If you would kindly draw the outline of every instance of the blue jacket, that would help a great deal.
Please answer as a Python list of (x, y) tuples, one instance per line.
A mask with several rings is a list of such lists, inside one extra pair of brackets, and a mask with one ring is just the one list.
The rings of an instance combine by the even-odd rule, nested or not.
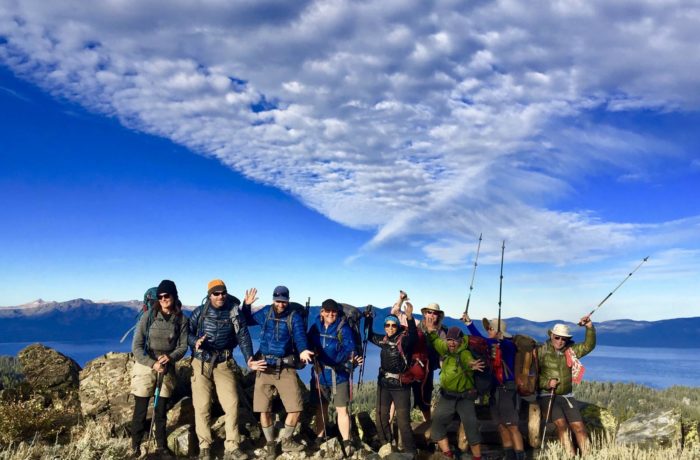
[[(321, 316), (319, 315), (308, 331), (307, 335), (309, 344), (317, 359), (323, 367), (323, 371), (319, 374), (319, 381), (322, 386), (330, 386), (333, 384), (332, 373), (333, 368), (336, 372), (336, 383), (342, 383), (349, 380), (349, 373), (345, 364), (349, 361), (351, 354), (355, 349), (355, 345), (352, 334), (351, 328), (342, 315), (339, 315), (334, 322), (327, 327), (324, 326)], [(343, 322), (340, 334), (342, 341), (338, 337), (338, 331), (341, 321)], [(312, 375), (312, 382), (315, 378), (315, 368)]]
[[(467, 327), (471, 335), (472, 335), (484, 338), (491, 348), (495, 344), (500, 343), (501, 353), (501, 358), (504, 365), (504, 382), (509, 382), (514, 381), (515, 365), (515, 357), (517, 349), (512, 340), (508, 339), (500, 340), (484, 337), (478, 330), (473, 322), (467, 326)], [(500, 385), (494, 375), (493, 381), (494, 385), (497, 386)]]
[(254, 313), (252, 313), (250, 305), (244, 304), (242, 308), (249, 325), (261, 325), (260, 342), (260, 354), (267, 356), (266, 360), (269, 365), (274, 365), (277, 358), (283, 358), (309, 349), (307, 342), (303, 317), (300, 313), (295, 312), (292, 317), (292, 332), (288, 329), (287, 319), (292, 309), (288, 307), (278, 316), (271, 305), (267, 305)]
[[(219, 353), (218, 361), (224, 360), (225, 352), (231, 353), (238, 344), (246, 362), (252, 357), (253, 347), (245, 316), (239, 310), (235, 317), (239, 325), (238, 334), (234, 330), (232, 314), (233, 308), (240, 302), (234, 297), (230, 295), (222, 308), (214, 308), (208, 299), (205, 304), (198, 307), (193, 311), (189, 321), (189, 328), (188, 343), (191, 348), (194, 357), (203, 361), (209, 361), (215, 353)], [(194, 351), (195, 341), (205, 333), (207, 337), (198, 351)], [(202, 319), (201, 330), (198, 330), (201, 313), (206, 310), (205, 315)]]

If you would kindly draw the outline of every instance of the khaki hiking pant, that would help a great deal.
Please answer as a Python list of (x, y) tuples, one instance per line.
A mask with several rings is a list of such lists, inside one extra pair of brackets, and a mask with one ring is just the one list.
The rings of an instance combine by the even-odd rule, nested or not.
[(195, 417), (195, 429), (198, 439), (200, 448), (209, 448), (212, 443), (212, 437), (210, 424), (211, 420), (212, 391), (215, 388), (218, 399), (225, 413), (225, 430), (226, 434), (225, 451), (234, 451), (238, 446), (239, 441), (238, 418), (238, 406), (239, 402), (235, 375), (229, 364), (236, 365), (230, 361), (212, 364), (206, 363), (202, 366), (202, 361), (195, 358), (192, 362), (193, 374), (191, 379), (192, 395)]

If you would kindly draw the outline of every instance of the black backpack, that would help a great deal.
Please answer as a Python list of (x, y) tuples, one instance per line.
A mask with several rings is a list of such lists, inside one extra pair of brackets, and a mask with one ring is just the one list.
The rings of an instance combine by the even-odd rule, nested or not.
[(338, 327), (338, 338), (342, 343), (342, 335), (341, 331), (343, 324), (347, 323), (352, 331), (352, 336), (355, 347), (354, 348), (356, 356), (362, 356), (362, 337), (360, 327), (361, 320), (363, 316), (358, 308), (345, 303), (339, 303), (342, 307), (342, 315), (341, 322)]
[(485, 363), (484, 371), (474, 371), (473, 374), (475, 384), (475, 388), (480, 396), (489, 395), (491, 391), (493, 383), (493, 372), (490, 348), (486, 339), (482, 337), (472, 335), (468, 335), (469, 343), (468, 348), (476, 360), (480, 360)]

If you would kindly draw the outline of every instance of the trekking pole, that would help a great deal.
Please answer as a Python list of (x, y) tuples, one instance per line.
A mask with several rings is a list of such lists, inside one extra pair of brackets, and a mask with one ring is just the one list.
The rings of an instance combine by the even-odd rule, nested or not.
[(366, 306), (365, 310), (364, 325), (364, 336), (362, 346), (362, 362), (360, 365), (358, 380), (358, 392), (363, 382), (366, 359), (367, 348), (368, 344), (369, 332), (370, 334), (369, 325), (369, 319), (372, 312), (373, 307), (371, 304)]
[(541, 449), (544, 448), (544, 442), (546, 434), (548, 420), (551, 414), (551, 410), (554, 398), (554, 393), (555, 389), (553, 387), (550, 392), (550, 399), (547, 412), (544, 423), (542, 439), (540, 446)]
[(476, 254), (474, 262), (471, 280), (469, 288), (469, 293), (464, 314), (464, 315), (468, 315), (468, 310), (469, 310), (471, 294), (472, 294), (474, 281), (478, 263), (477, 264), (480, 251), (480, 247), (482, 239), (482, 235), (480, 232)]
[[(626, 282), (641, 266), (644, 263), (650, 258), (647, 256), (638, 264), (634, 270), (627, 275), (602, 301), (586, 316), (589, 318), (595, 312)], [(579, 322), (578, 325), (583, 326), (583, 322)]]
[(500, 268), (499, 292), (498, 309), (498, 316), (497, 333), (497, 337), (501, 330), (501, 318), (502, 296), (503, 274), (504, 254), (505, 244), (505, 240), (503, 240), (502, 247), (501, 261)]
[(148, 456), (148, 452), (150, 444), (154, 439), (155, 433), (155, 425), (156, 411), (159, 399), (161, 388), (163, 383), (164, 375), (167, 369), (167, 364), (166, 367), (162, 373), (158, 372), (156, 378), (156, 387), (154, 393), (153, 411), (149, 433), (148, 441), (146, 445), (146, 456)]
[(314, 355), (313, 362), (314, 372), (318, 395), (319, 401), (319, 411), (321, 415), (321, 419), (323, 426), (323, 434), (324, 442), (327, 442), (327, 427), (325, 417), (325, 411), (323, 403), (321, 386), (320, 385), (319, 371), (321, 368), (317, 358)]

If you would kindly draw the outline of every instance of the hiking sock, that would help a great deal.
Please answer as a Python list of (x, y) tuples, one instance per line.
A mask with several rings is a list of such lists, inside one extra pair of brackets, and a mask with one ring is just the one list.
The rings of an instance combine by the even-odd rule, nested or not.
[(515, 452), (513, 448), (504, 448), (504, 459), (507, 460), (514, 460), (516, 459)]
[(266, 427), (262, 427), (262, 430), (265, 437), (266, 441), (270, 442), (274, 442), (275, 441), (274, 430), (274, 424), (270, 424), (272, 425)]
[(141, 443), (145, 430), (145, 423), (148, 407), (149, 397), (142, 397), (134, 396), (134, 409), (132, 419), (131, 433), (132, 443), (132, 447), (138, 447)]
[(167, 405), (169, 401), (169, 398), (159, 397), (158, 404), (154, 411), (155, 434), (156, 443), (158, 448), (167, 448), (166, 429), (166, 421)]
[(295, 426), (290, 426), (285, 424), (284, 428), (280, 431), (280, 439), (284, 439), (289, 437), (292, 436), (293, 432), (294, 432)]

